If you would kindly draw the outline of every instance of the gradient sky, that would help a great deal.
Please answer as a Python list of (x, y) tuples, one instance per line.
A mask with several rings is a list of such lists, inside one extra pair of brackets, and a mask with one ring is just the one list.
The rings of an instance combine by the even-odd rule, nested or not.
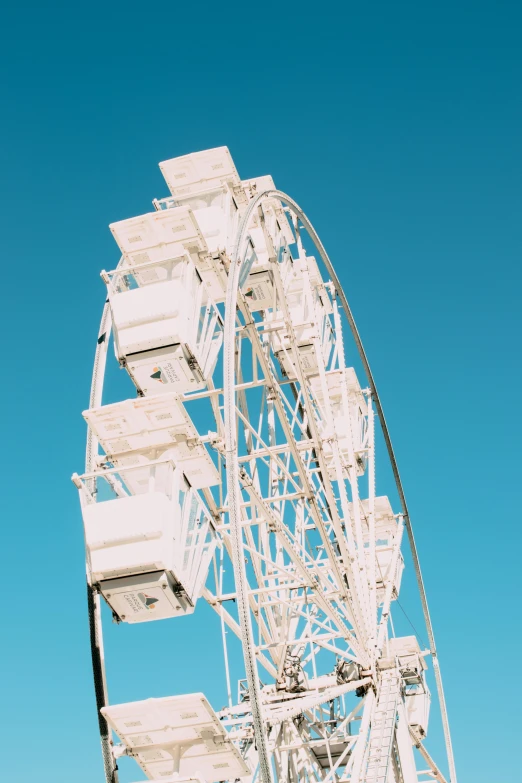
[[(517, 783), (522, 777), (515, 749), (520, 741), (520, 534), (520, 321), (521, 255), (522, 5), (516, 1), (331, 3), (101, 3), (87, 3), (4, 3), (0, 22), (1, 99), (0, 144), (2, 248), (3, 423), (2, 712), (2, 778), (11, 783), (94, 783), (102, 778), (88, 644), (81, 517), (70, 473), (82, 470), (85, 432), (81, 411), (87, 406), (91, 367), (104, 290), (98, 271), (115, 267), (119, 256), (107, 223), (147, 211), (152, 198), (168, 195), (157, 165), (160, 160), (215, 146), (228, 144), (242, 178), (271, 173), (279, 187), (295, 197), (313, 220), (344, 284), (368, 352), (392, 434), (416, 532), (443, 672), (460, 783)], [(222, 654), (210, 629), (210, 610), (204, 607), (167, 645), (161, 623), (108, 629), (111, 701), (203, 689), (210, 697), (223, 698)], [(434, 716), (431, 747), (440, 752), (440, 733)], [(414, 600), (407, 614), (420, 625)]]

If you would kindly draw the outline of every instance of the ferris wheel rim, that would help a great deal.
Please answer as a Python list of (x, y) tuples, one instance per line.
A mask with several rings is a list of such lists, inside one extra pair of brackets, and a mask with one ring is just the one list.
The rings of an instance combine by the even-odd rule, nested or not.
[[(331, 278), (348, 321), (365, 371), (380, 421), (402, 508), (416, 575), (429, 640), (440, 707), (451, 783), (457, 782), (440, 668), (419, 559), (403, 486), (383, 410), (374, 379), (355, 321), (339, 279), (316, 231), (304, 212), (290, 196), (279, 190), (267, 190), (254, 197), (243, 217), (234, 249), (226, 292), (233, 282), (232, 268), (239, 270), (239, 252), (246, 235), (249, 221), (255, 208), (268, 199), (278, 199), (289, 207), (300, 221), (314, 243)], [(100, 732), (106, 779), (108, 783), (118, 783), (117, 765), (111, 750), (110, 732), (99, 710), (108, 702), (105, 680), (105, 669), (103, 657), (103, 641), (101, 635), (101, 613), (98, 589), (92, 584), (88, 573), (89, 604), (89, 614), (92, 652), (98, 714), (105, 723), (105, 727), (100, 723)], [(111, 311), (107, 300), (103, 311), (96, 349), (90, 395), (90, 408), (101, 403), (109, 338), (112, 326)], [(97, 439), (88, 427), (86, 458), (86, 471), (92, 470), (97, 449)], [(225, 326), (227, 315), (234, 324), (236, 307), (232, 308), (225, 308)], [(236, 304), (239, 289), (236, 281), (235, 290)], [(224, 392), (226, 397), (227, 382), (225, 374)]]
[[(236, 426), (233, 411), (235, 407), (234, 366), (227, 356), (226, 346), (231, 344), (234, 337), (235, 317), (239, 290), (240, 250), (247, 237), (248, 226), (255, 209), (270, 198), (276, 198), (291, 208), (311, 238), (333, 282), (349, 324), (370, 387), (372, 398), (375, 403), (394, 477), (396, 487), (400, 500), (417, 582), (430, 648), (437, 690), (450, 778), (450, 783), (457, 783), (456, 771), (441, 672), (418, 553), (404, 490), (389, 431), (371, 367), (345, 293), (331, 261), (313, 225), (296, 201), (282, 191), (270, 189), (258, 194), (253, 198), (243, 216), (237, 234), (231, 261), (227, 285), (224, 332), (225, 354), (224, 397), (225, 429)], [(264, 735), (264, 728), (261, 716), (261, 707), (259, 695), (256, 691), (256, 683), (253, 677), (251, 699), (258, 704), (253, 708), (260, 714), (257, 719), (253, 716), (258, 743)], [(227, 470), (227, 490), (230, 498), (232, 489), (234, 496), (237, 486), (236, 472)], [(234, 458), (237, 466), (237, 437), (232, 444), (227, 438), (227, 464), (229, 455)], [(263, 776), (264, 783), (270, 783), (269, 765), (266, 761), (267, 777)], [(238, 572), (244, 569), (244, 560), (237, 558)], [(245, 627), (246, 639), (252, 635)], [(237, 506), (237, 524), (239, 525), (239, 506)], [(239, 526), (235, 531), (236, 538), (240, 532)], [(236, 573), (236, 562), (233, 569)], [(230, 518), (232, 528), (232, 512)]]

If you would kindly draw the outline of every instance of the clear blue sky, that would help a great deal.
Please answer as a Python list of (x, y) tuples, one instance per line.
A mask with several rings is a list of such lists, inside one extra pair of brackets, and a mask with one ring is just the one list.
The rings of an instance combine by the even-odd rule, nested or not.
[[(394, 440), (416, 530), (443, 669), (460, 783), (516, 783), (522, 778), (515, 752), (521, 734), (519, 658), (520, 644), (520, 415), (521, 159), (522, 5), (513, 1), (328, 3), (100, 3), (9, 3), (2, 9), (0, 39), (2, 117), (0, 127), (3, 378), (3, 451), (2, 666), (3, 778), (10, 783), (93, 783), (102, 779), (90, 668), (83, 574), (83, 544), (77, 495), (68, 477), (83, 464), (84, 426), (80, 412), (87, 406), (92, 356), (104, 292), (98, 270), (115, 266), (118, 256), (107, 223), (149, 210), (151, 198), (167, 195), (157, 163), (167, 158), (226, 143), (243, 177), (272, 173), (278, 186), (293, 195), (314, 221), (344, 283), (371, 361)], [(198, 614), (167, 647), (158, 624), (109, 630), (112, 701), (195, 690), (203, 678), (210, 696), (223, 692), (220, 654)]]

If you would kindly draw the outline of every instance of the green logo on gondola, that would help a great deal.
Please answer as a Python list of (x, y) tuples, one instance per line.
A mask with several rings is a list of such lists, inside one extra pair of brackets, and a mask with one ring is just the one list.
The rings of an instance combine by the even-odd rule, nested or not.
[(162, 377), (162, 372), (161, 368), (157, 367), (154, 367), (154, 371), (150, 377), (155, 380), (162, 382), (160, 383), (165, 383), (165, 381)]
[(138, 597), (143, 604), (147, 610), (155, 609), (155, 605), (160, 599), (152, 597), (144, 593), (138, 593)]

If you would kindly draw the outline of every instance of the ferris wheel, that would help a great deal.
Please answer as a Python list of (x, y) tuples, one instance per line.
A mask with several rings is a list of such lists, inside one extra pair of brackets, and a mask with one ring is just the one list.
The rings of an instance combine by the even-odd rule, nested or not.
[[(165, 161), (159, 165), (172, 195), (153, 202), (154, 211), (109, 226), (122, 254), (117, 267), (101, 274), (108, 291), (97, 343), (89, 407), (84, 413), (88, 429), (85, 473), (72, 475), (80, 496), (84, 527), (93, 672), (106, 782), (118, 783), (118, 761), (131, 756), (149, 781), (217, 783), (415, 783), (428, 780), (447, 781), (425, 746), (431, 697), (425, 677), (431, 660), (441, 713), (450, 783), (457, 782), (438, 659), (408, 509), (377, 390), (348, 303), (330, 261), (311, 223), (293, 199), (276, 189), (271, 176), (241, 180), (226, 146)], [(228, 702), (224, 709), (211, 704), (203, 692), (184, 694), (182, 678), (175, 694), (119, 704), (109, 703), (103, 648), (101, 603), (107, 604), (116, 623), (179, 622), (206, 601), (218, 615)], [(422, 649), (416, 636), (394, 636), (391, 611), (398, 598), (404, 565), (401, 547), (408, 537), (430, 648)], [(101, 397), (110, 345), (135, 388), (126, 400), (104, 405)], [(400, 505), (377, 493), (380, 460), (390, 460)], [(240, 639), (244, 668), (232, 672), (226, 642), (230, 633)], [(376, 416), (388, 451), (376, 458)], [(223, 578), (227, 565), (235, 580), (226, 588)], [(359, 379), (353, 364), (361, 364), (367, 380)], [(237, 698), (233, 698), (232, 677), (240, 679)]]

